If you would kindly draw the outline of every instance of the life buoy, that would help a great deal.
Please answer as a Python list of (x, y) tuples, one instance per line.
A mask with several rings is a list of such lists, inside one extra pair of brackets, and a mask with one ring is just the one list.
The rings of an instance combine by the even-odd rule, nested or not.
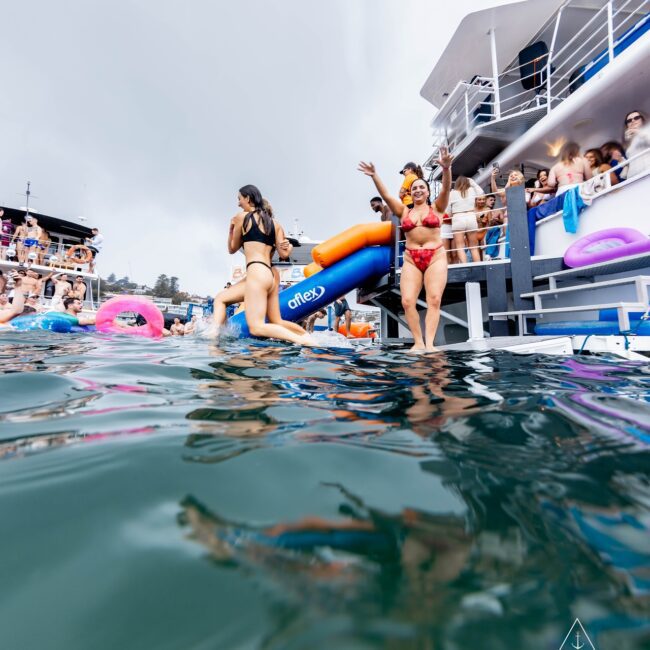
[[(69, 260), (73, 259), (79, 263), (84, 264), (89, 263), (93, 258), (92, 253), (88, 247), (83, 245), (74, 245), (66, 252), (66, 256)], [(77, 254), (79, 252), (85, 253), (83, 258), (78, 257)]]
[(567, 266), (573, 268), (604, 262), (622, 257), (650, 251), (650, 238), (635, 229), (629, 228), (611, 228), (591, 233), (574, 242), (567, 250), (564, 255), (564, 261)]
[[(151, 300), (138, 296), (117, 296), (102, 304), (96, 315), (96, 330), (100, 332), (141, 336), (155, 339), (163, 335), (164, 317), (162, 313)], [(142, 316), (148, 322), (140, 326), (127, 326), (119, 325), (116, 321), (117, 316), (124, 312), (133, 312)]]

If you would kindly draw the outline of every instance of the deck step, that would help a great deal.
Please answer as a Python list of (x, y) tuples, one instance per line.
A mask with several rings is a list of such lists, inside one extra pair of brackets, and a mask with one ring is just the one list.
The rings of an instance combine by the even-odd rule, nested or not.
[(552, 280), (550, 279), (560, 280), (584, 277), (592, 277), (598, 275), (603, 275), (626, 272), (641, 269), (646, 267), (650, 267), (650, 253), (639, 253), (639, 254), (623, 257), (605, 262), (554, 272), (533, 277), (535, 281)]
[(598, 311), (602, 309), (619, 309), (627, 311), (638, 310), (642, 311), (646, 309), (646, 305), (642, 303), (617, 302), (613, 303), (590, 305), (550, 308), (523, 310), (516, 310), (501, 312), (493, 312), (489, 313), (489, 317), (526, 316), (531, 316), (555, 313), (562, 313), (586, 311)]
[(644, 287), (650, 286), (650, 276), (641, 275), (627, 278), (622, 278), (582, 284), (565, 287), (525, 293), (521, 294), (521, 298), (533, 298), (548, 295), (552, 295), (573, 292), (583, 290), (591, 290), (606, 287), (619, 285), (632, 284), (638, 282)]

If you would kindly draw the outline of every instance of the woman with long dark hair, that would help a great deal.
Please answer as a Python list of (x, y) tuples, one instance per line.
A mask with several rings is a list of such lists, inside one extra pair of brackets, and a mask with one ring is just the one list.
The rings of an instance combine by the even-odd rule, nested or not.
[(314, 345), (311, 337), (297, 324), (281, 320), (278, 297), (279, 289), (279, 278), (272, 268), (271, 261), (273, 253), (276, 247), (281, 258), (287, 258), (291, 249), (282, 227), (269, 213), (270, 206), (264, 200), (258, 188), (253, 185), (245, 185), (238, 192), (238, 205), (242, 210), (231, 219), (228, 241), (228, 252), (233, 255), (241, 249), (245, 255), (247, 276), (245, 280), (221, 292), (215, 299), (215, 320), (219, 326), (224, 323), (226, 318), (226, 305), (243, 300), (245, 304), (245, 316), (250, 333), (254, 336), (279, 339), (303, 345)]
[[(440, 317), (440, 304), (447, 280), (447, 258), (441, 235), (441, 226), (449, 200), (451, 185), (451, 165), (453, 157), (449, 155), (446, 147), (440, 147), (440, 156), (437, 162), (443, 169), (441, 189), (432, 206), (430, 200), (430, 191), (427, 181), (418, 178), (411, 184), (410, 191), (414, 205), (410, 209), (397, 198), (390, 195), (385, 185), (378, 176), (373, 163), (359, 163), (359, 170), (371, 177), (379, 193), (395, 215), (400, 218), (400, 224), (406, 240), (406, 247), (400, 279), (400, 288), (406, 321), (414, 339), (413, 352), (435, 351), (434, 340)], [(417, 306), (417, 300), (424, 285), (427, 307), (425, 322), (425, 335), (423, 338)]]

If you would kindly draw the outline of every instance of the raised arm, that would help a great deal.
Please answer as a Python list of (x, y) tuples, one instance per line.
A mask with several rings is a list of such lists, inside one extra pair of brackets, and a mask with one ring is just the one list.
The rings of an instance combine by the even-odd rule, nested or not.
[(439, 159), (435, 162), (443, 169), (441, 190), (436, 199), (434, 204), (437, 211), (441, 213), (445, 212), (449, 203), (450, 194), (452, 183), (452, 178), (451, 167), (453, 160), (453, 156), (450, 155), (447, 146), (441, 146), (439, 152)]
[(470, 186), (474, 189), (478, 196), (482, 196), (486, 193), (485, 192), (482, 187), (477, 184), (472, 178), (469, 178)]
[(499, 172), (498, 168), (494, 167), (492, 170), (490, 182), (491, 192), (496, 195), (499, 191), (499, 189), (496, 182), (496, 178)]
[(239, 213), (231, 219), (228, 240), (228, 250), (230, 254), (236, 253), (242, 246), (242, 235), (243, 213)]
[(405, 206), (399, 199), (392, 196), (381, 179), (378, 176), (376, 172), (375, 167), (372, 163), (367, 163), (363, 161), (359, 163), (358, 170), (372, 178), (376, 188), (382, 198), (387, 204), (393, 213), (399, 218), (401, 218)]

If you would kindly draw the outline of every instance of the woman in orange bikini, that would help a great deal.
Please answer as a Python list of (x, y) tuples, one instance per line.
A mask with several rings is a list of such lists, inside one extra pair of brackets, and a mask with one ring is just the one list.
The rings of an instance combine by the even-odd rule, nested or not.
[[(441, 147), (438, 163), (443, 169), (441, 189), (432, 206), (430, 202), (430, 190), (427, 182), (422, 179), (415, 180), (410, 188), (414, 207), (408, 208), (399, 199), (390, 195), (386, 187), (377, 174), (373, 163), (359, 163), (359, 170), (371, 177), (379, 193), (395, 215), (399, 216), (406, 241), (406, 250), (401, 271), (400, 287), (405, 317), (414, 339), (413, 352), (435, 351), (434, 340), (440, 316), (440, 306), (447, 279), (447, 260), (441, 236), (440, 227), (444, 218), (451, 188), (451, 165), (453, 158), (445, 147)], [(427, 307), (425, 322), (425, 334), (423, 338), (417, 306), (417, 300), (424, 285)]]

